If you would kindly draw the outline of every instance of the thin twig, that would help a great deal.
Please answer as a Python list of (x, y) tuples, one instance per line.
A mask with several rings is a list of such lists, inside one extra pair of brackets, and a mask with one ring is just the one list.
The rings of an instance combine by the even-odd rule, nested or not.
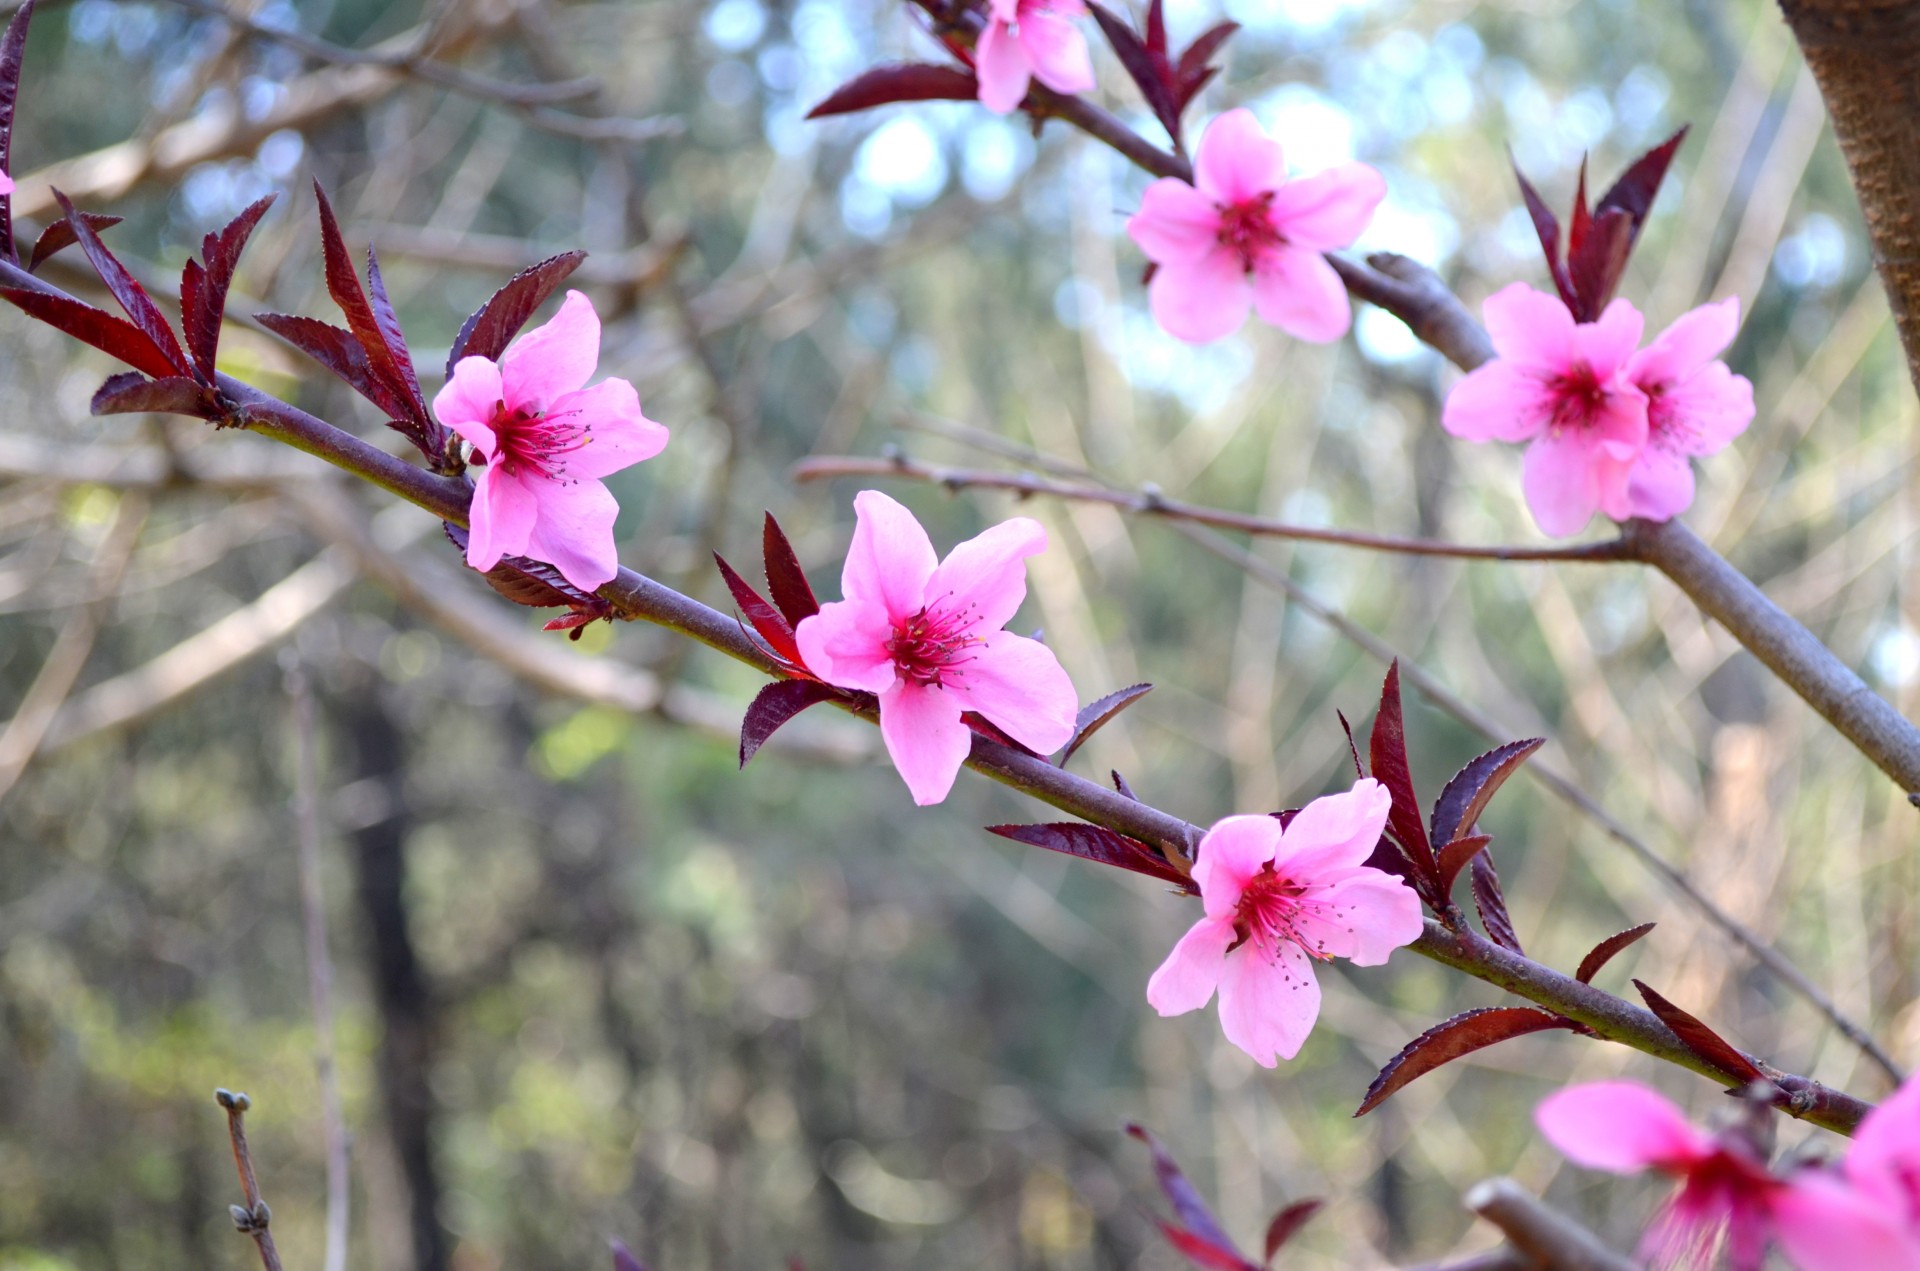
[(1594, 1234), (1523, 1190), (1510, 1178), (1498, 1177), (1481, 1182), (1467, 1192), (1464, 1204), (1487, 1221), (1500, 1228), (1512, 1243), (1534, 1257), (1542, 1271), (1637, 1271), (1636, 1263), (1606, 1247)]
[(227, 1112), (232, 1150), (245, 1204), (229, 1206), (229, 1210), (238, 1231), (252, 1237), (258, 1249), (265, 1271), (284, 1271), (270, 1229), (271, 1211), (260, 1192), (244, 1129), (244, 1115), (251, 1105), (247, 1094), (221, 1088), (214, 1092), (215, 1101)]
[(313, 697), (304, 674), (295, 662), (289, 662), (282, 677), (290, 701), (296, 753), (294, 811), (302, 912), (316, 1040), (316, 1065), (321, 1089), (327, 1182), (324, 1271), (345, 1271), (349, 1224), (349, 1141), (338, 1078), (332, 993), (333, 972), (320, 864), (321, 832)]

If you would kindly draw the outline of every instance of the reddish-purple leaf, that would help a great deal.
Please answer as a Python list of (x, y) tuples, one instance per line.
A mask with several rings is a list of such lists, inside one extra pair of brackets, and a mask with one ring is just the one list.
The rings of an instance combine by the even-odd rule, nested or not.
[(1149, 51), (1164, 60), (1168, 53), (1168, 44), (1162, 0), (1150, 0), (1145, 28), (1145, 43)]
[(801, 660), (791, 627), (777, 609), (749, 585), (718, 553), (714, 553), (714, 559), (722, 577), (740, 610), (741, 614), (777, 656), (794, 665), (801, 665)]
[(763, 687), (749, 705), (742, 722), (739, 757), (742, 769), (776, 730), (807, 708), (837, 696), (837, 690), (820, 682), (808, 680), (778, 680)]
[(1260, 1271), (1260, 1268), (1228, 1245), (1222, 1245), (1209, 1237), (1165, 1221), (1158, 1221), (1157, 1225), (1165, 1238), (1184, 1256), (1195, 1265), (1214, 1271)]
[[(384, 348), (392, 362), (398, 381), (398, 385), (418, 422), (425, 423), (428, 417), (417, 376), (406, 341), (383, 280), (375, 250), (370, 244), (367, 250), (367, 285), (372, 313)], [(428, 452), (437, 452), (437, 446)]]
[(1123, 776), (1116, 770), (1110, 770), (1110, 776), (1117, 792), (1129, 799), (1138, 802), (1138, 797)]
[(797, 629), (801, 621), (819, 612), (820, 607), (791, 544), (771, 512), (766, 512), (763, 523), (763, 549), (764, 571), (771, 600), (791, 626)]
[(1635, 161), (1601, 198), (1595, 210), (1596, 214), (1615, 208), (1628, 212), (1635, 224), (1636, 232), (1648, 214), (1671, 162), (1689, 130), (1688, 126), (1682, 126), (1673, 136)]
[(1117, 58), (1139, 89), (1146, 103), (1169, 134), (1173, 135), (1179, 126), (1172, 70), (1163, 51), (1157, 55), (1126, 21), (1093, 0), (1089, 0), (1088, 6)]
[(202, 245), (203, 265), (190, 260), (184, 268), (182, 286), (182, 332), (202, 382), (214, 383), (219, 337), (231, 283), (242, 251), (255, 227), (278, 196), (271, 193), (246, 208), (217, 233), (205, 234)]
[(1455, 1016), (1416, 1037), (1381, 1069), (1354, 1115), (1363, 1116), (1413, 1080), (1467, 1054), (1508, 1039), (1542, 1031), (1575, 1027), (1572, 1020), (1533, 1007), (1493, 1007), (1471, 1010)]
[(1370, 774), (1385, 786), (1392, 797), (1388, 825), (1416, 871), (1416, 876), (1431, 884), (1435, 881), (1434, 858), (1408, 764), (1397, 658), (1391, 663), (1383, 685), (1380, 703), (1370, 737)]
[(181, 370), (137, 327), (123, 319), (71, 298), (21, 289), (4, 289), (0, 295), (31, 316), (156, 378), (170, 378)]
[(1218, 68), (1210, 65), (1211, 60), (1233, 34), (1239, 30), (1238, 22), (1224, 21), (1210, 28), (1194, 40), (1180, 56), (1175, 74), (1177, 84), (1176, 109), (1182, 114), (1205, 85), (1218, 73)]
[(1439, 853), (1436, 870), (1439, 887), (1439, 895), (1443, 900), (1450, 899), (1454, 883), (1460, 871), (1490, 843), (1491, 835), (1474, 835), (1450, 841)]
[(1471, 863), (1471, 887), (1476, 907), (1487, 935), (1497, 944), (1524, 957), (1524, 952), (1505, 905), (1497, 871), (1489, 854), (1482, 852), (1473, 856)]
[(1191, 894), (1199, 894), (1192, 881), (1170, 864), (1153, 847), (1107, 828), (1076, 822), (1043, 824), (987, 826), (988, 832), (1007, 839), (1143, 874), (1174, 885)]
[(1336, 710), (1336, 716), (1341, 724), (1349, 747), (1350, 756), (1352, 761), (1357, 779), (1366, 777), (1366, 773), (1361, 761), (1351, 726), (1344, 713)]
[(171, 413), (209, 419), (217, 418), (221, 413), (212, 391), (191, 377), (177, 375), (153, 380), (134, 372), (124, 372), (110, 377), (95, 394), (91, 402), (91, 412), (96, 415), (123, 413)]
[(808, 112), (807, 119), (814, 119), (857, 112), (892, 103), (931, 100), (977, 100), (979, 83), (972, 72), (944, 65), (925, 63), (893, 63), (874, 67), (841, 86)]
[(1125, 1127), (1128, 1133), (1148, 1146), (1159, 1185), (1173, 1207), (1178, 1218), (1189, 1232), (1217, 1249), (1230, 1251), (1239, 1256), (1236, 1248), (1195, 1189), (1155, 1135), (1138, 1124), (1130, 1123)]
[(622, 1241), (615, 1239), (610, 1242), (614, 1271), (647, 1271), (645, 1264), (641, 1263)]
[[(393, 419), (418, 425), (425, 421), (423, 409), (417, 405), (418, 389), (402, 372), (390, 348), (387, 333), (362, 287), (334, 212), (320, 184), (316, 180), (314, 187), (320, 219), (325, 280), (330, 295), (347, 319), (348, 328), (363, 350), (370, 377), (397, 408), (383, 407)], [(426, 437), (409, 435), (411, 439), (426, 450)]]
[(1324, 1202), (1317, 1198), (1308, 1198), (1289, 1204), (1275, 1213), (1267, 1230), (1264, 1246), (1264, 1261), (1269, 1266), (1277, 1254), (1318, 1210), (1323, 1206)]
[(1751, 1059), (1736, 1049), (1709, 1026), (1663, 997), (1639, 979), (1631, 981), (1650, 1009), (1692, 1053), (1717, 1070), (1730, 1076), (1732, 1084), (1739, 1085), (1765, 1078), (1765, 1074)]
[[(72, 224), (64, 218), (50, 223), (39, 235), (26, 266), (28, 272), (36, 272), (46, 260), (77, 241)], [(80, 218), (97, 233), (122, 222), (123, 218), (105, 214), (81, 212)]]
[(1568, 228), (1567, 251), (1570, 276), (1572, 272), (1572, 260), (1580, 253), (1591, 225), (1591, 214), (1589, 210), (1586, 189), (1587, 157), (1583, 155), (1578, 171), (1575, 196)]
[(609, 615), (598, 615), (580, 610), (575, 610), (566, 614), (549, 620), (542, 624), (542, 630), (548, 632), (568, 631), (570, 640), (577, 642), (582, 636), (585, 626), (602, 617), (606, 617), (611, 621)]
[(1507, 743), (1482, 754), (1470, 761), (1448, 782), (1435, 802), (1431, 819), (1432, 841), (1443, 844), (1471, 832), (1488, 803), (1504, 783), (1545, 741), (1537, 738)]
[(1635, 235), (1635, 226), (1627, 213), (1618, 209), (1609, 209), (1594, 218), (1578, 249), (1569, 248), (1568, 269), (1570, 283), (1581, 304), (1575, 317), (1582, 322), (1597, 320), (1611, 298), (1624, 272)]
[[(517, 604), (532, 608), (570, 607), (591, 619), (611, 615), (614, 609), (609, 602), (572, 584), (553, 565), (523, 557), (506, 556), (492, 569), (481, 575), (495, 591)], [(465, 555), (469, 544), (468, 531), (451, 523), (443, 523), (447, 538)]]
[(95, 271), (135, 326), (141, 330), (178, 373), (187, 373), (190, 369), (170, 324), (143, 287), (106, 247), (97, 233), (78, 212), (62, 192), (54, 189), (53, 194), (62, 209), (79, 245)]
[(1182, 81), (1176, 95), (1176, 108), (1182, 116), (1192, 101), (1220, 72), (1220, 67), (1204, 67), (1196, 77)]
[(1579, 303), (1573, 292), (1560, 256), (1560, 226), (1554, 214), (1516, 165), (1513, 170), (1548, 265), (1549, 273), (1559, 295), (1571, 312)]
[(1595, 946), (1583, 959), (1575, 973), (1575, 978), (1584, 983), (1590, 983), (1595, 975), (1614, 957), (1650, 932), (1657, 924), (1649, 922), (1625, 930), (1607, 938)]
[(1129, 706), (1152, 690), (1153, 684), (1139, 683), (1106, 695), (1081, 709), (1077, 715), (1074, 734), (1059, 754), (1057, 765), (1064, 767), (1078, 749), (1095, 733)]
[[(26, 36), (35, 5), (33, 0), (27, 0), (14, 14), (0, 38), (0, 171), (12, 172), (11, 143)], [(10, 262), (18, 263), (17, 245), (14, 239), (11, 215), (12, 195), (0, 195), (0, 250)]]
[(976, 733), (997, 744), (1016, 750), (1023, 754), (1038, 758), (1042, 757), (984, 716), (975, 711), (963, 711), (961, 717), (963, 723)]
[(464, 322), (450, 349), (445, 373), (451, 380), (456, 363), (465, 356), (477, 356), (497, 361), (531, 316), (586, 259), (586, 251), (571, 251), (548, 258), (516, 274)]
[(375, 373), (363, 345), (350, 331), (316, 319), (293, 315), (262, 313), (255, 315), (258, 321), (318, 362), (372, 402), (391, 418), (405, 418), (404, 404)]

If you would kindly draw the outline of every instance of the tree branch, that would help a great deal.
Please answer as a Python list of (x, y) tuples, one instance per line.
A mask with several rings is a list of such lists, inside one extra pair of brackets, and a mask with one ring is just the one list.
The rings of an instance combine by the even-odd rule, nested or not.
[(232, 1151), (245, 1202), (244, 1206), (234, 1204), (228, 1208), (238, 1231), (252, 1237), (256, 1244), (265, 1271), (284, 1271), (270, 1230), (271, 1212), (259, 1189), (244, 1129), (244, 1114), (251, 1107), (248, 1095), (222, 1088), (215, 1091), (214, 1098), (227, 1113)]
[(1606, 1247), (1595, 1235), (1526, 1192), (1510, 1178), (1498, 1177), (1476, 1184), (1465, 1196), (1465, 1205), (1504, 1233), (1515, 1247), (1530, 1255), (1542, 1271), (1637, 1271), (1638, 1264)]

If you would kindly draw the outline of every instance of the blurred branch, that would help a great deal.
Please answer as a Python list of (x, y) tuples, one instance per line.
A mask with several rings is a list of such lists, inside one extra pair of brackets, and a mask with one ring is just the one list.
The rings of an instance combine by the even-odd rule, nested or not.
[(1504, 1232), (1515, 1247), (1532, 1256), (1541, 1271), (1637, 1271), (1638, 1264), (1604, 1246), (1595, 1235), (1520, 1188), (1511, 1178), (1497, 1177), (1479, 1183), (1464, 1197), (1467, 1207)]
[(244, 1129), (244, 1114), (251, 1106), (247, 1094), (222, 1089), (215, 1090), (215, 1099), (227, 1113), (231, 1145), (245, 1203), (228, 1207), (238, 1231), (253, 1238), (266, 1271), (282, 1271), (282, 1265), (270, 1229), (271, 1211), (261, 1195)]

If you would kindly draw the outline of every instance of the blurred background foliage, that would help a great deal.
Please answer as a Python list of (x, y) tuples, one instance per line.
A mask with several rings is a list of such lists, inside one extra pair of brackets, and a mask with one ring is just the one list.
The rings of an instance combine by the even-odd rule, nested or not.
[[(1421, 1081), (1364, 1121), (1349, 1118), (1375, 1068), (1417, 1031), (1496, 994), (1407, 955), (1378, 970), (1328, 969), (1323, 1022), (1299, 1060), (1267, 1074), (1222, 1042), (1213, 1014), (1158, 1020), (1141, 989), (1189, 915), (1150, 882), (1012, 848), (978, 829), (1037, 809), (973, 778), (940, 810), (919, 813), (859, 727), (809, 718), (739, 775), (729, 730), (756, 677), (650, 630), (594, 628), (570, 646), (463, 575), (432, 522), (257, 439), (174, 419), (86, 416), (105, 361), (8, 310), (0, 315), (0, 783), (0, 1265), (39, 1270), (248, 1266), (223, 1207), (235, 1197), (213, 1086), (248, 1089), (263, 1184), (291, 1264), (318, 1263), (323, 1192), (320, 1118), (289, 804), (292, 747), (280, 659), (317, 681), (344, 1085), (354, 1142), (353, 1266), (378, 1271), (598, 1266), (617, 1235), (657, 1268), (1169, 1267), (1144, 1152), (1118, 1132), (1132, 1118), (1159, 1131), (1249, 1245), (1283, 1199), (1331, 1198), (1286, 1261), (1299, 1269), (1405, 1264), (1490, 1245), (1457, 1206), (1472, 1181), (1507, 1170), (1628, 1244), (1653, 1193), (1565, 1171), (1530, 1129), (1531, 1104), (1566, 1080), (1631, 1071), (1714, 1113), (1715, 1091), (1621, 1051), (1558, 1035), (1507, 1044)], [(516, 267), (575, 245), (608, 330), (601, 371), (631, 377), (675, 441), (662, 458), (616, 477), (623, 560), (721, 604), (706, 552), (753, 562), (760, 509), (775, 509), (830, 595), (855, 487), (791, 486), (792, 461), (835, 451), (1030, 466), (1033, 452), (1202, 502), (1375, 531), (1529, 542), (1515, 450), (1453, 444), (1435, 426), (1450, 371), (1376, 311), (1337, 347), (1302, 347), (1261, 326), (1201, 350), (1154, 332), (1122, 225), (1145, 179), (1082, 137), (946, 102), (809, 125), (804, 109), (858, 69), (932, 48), (892, 0), (258, 4), (252, 18), (354, 49), (417, 46), (499, 85), (594, 76), (596, 95), (521, 106), (241, 32), (198, 5), (45, 3), (33, 28), (13, 157), (24, 210), (45, 223), (49, 180), (126, 219), (111, 239), (158, 282), (215, 226), (264, 191), (282, 193), (241, 272), (239, 309), (323, 315), (309, 178), (331, 190), (354, 243), (376, 242), (427, 379), (461, 319)], [(1506, 157), (1565, 205), (1583, 151), (1603, 178), (1684, 121), (1694, 124), (1624, 289), (1658, 327), (1701, 299), (1737, 293), (1750, 315), (1730, 361), (1757, 384), (1759, 420), (1706, 474), (1690, 521), (1912, 714), (1920, 681), (1913, 400), (1818, 96), (1765, 0), (1226, 1), (1243, 29), (1195, 116), (1251, 104), (1305, 172), (1355, 156), (1386, 171), (1392, 194), (1364, 244), (1438, 267), (1472, 303), (1513, 278), (1545, 283)], [(1912, 1061), (1920, 1060), (1912, 815), (1896, 792), (1665, 584), (1630, 567), (1467, 565), (1263, 543), (1256, 557), (1392, 644), (1556, 763)], [(1037, 501), (1051, 534), (1022, 623), (1043, 627), (1086, 699), (1143, 678), (1159, 689), (1089, 745), (1082, 764), (1193, 820), (1300, 803), (1348, 780), (1336, 709), (1366, 719), (1383, 669), (1297, 604), (1159, 523)], [(1661, 923), (1621, 964), (1779, 1064), (1872, 1097), (1878, 1082), (1812, 1010), (1721, 939), (1591, 821), (1520, 780), (1485, 820), (1530, 951), (1562, 968), (1614, 929)], [(237, 326), (223, 349), (228, 368), (374, 436), (372, 412), (281, 345)], [(1485, 740), (1412, 694), (1415, 771), (1427, 795)], [(1006, 499), (894, 485), (945, 545), (1014, 510)], [(1102, 97), (1153, 136), (1118, 67), (1104, 59)], [(594, 116), (667, 122), (663, 136), (595, 139)], [(1168, 8), (1177, 41), (1224, 16), (1212, 0)]]

